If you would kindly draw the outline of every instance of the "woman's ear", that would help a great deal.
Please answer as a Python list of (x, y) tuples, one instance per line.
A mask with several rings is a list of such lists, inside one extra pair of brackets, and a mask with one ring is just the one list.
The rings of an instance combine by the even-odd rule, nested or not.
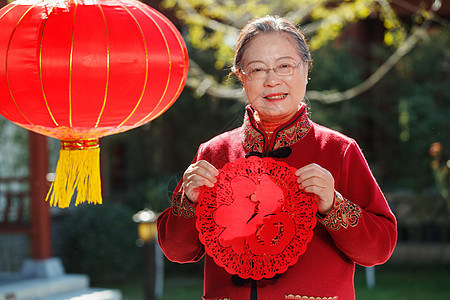
[(238, 78), (241, 83), (243, 83), (243, 74), (238, 70), (234, 72), (234, 75)]

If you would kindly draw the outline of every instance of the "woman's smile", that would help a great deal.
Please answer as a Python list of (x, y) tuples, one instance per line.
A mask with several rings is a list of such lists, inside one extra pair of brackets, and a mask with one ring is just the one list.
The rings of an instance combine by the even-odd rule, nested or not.
[(271, 93), (273, 94), (269, 94), (263, 97), (264, 98), (267, 100), (272, 101), (277, 101), (286, 99), (286, 98), (288, 95), (288, 93)]

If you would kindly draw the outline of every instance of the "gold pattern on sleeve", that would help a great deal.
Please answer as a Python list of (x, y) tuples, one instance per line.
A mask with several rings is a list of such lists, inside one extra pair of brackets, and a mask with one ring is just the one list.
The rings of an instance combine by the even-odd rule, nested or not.
[(355, 204), (348, 200), (344, 198), (337, 191), (335, 194), (335, 200), (332, 209), (326, 217), (322, 218), (318, 218), (319, 222), (320, 222), (329, 229), (333, 230), (337, 230), (341, 228), (348, 228), (348, 226), (355, 227), (358, 223), (361, 216), (361, 208)]
[(172, 213), (176, 216), (182, 216), (188, 219), (194, 217), (195, 215), (195, 209), (190, 203), (183, 193), (180, 192), (173, 196), (172, 205)]

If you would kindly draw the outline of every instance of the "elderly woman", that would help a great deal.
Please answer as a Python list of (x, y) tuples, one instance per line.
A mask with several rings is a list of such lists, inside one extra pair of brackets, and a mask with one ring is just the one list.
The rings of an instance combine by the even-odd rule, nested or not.
[[(303, 102), (308, 81), (308, 72), (311, 59), (308, 47), (303, 36), (294, 25), (284, 19), (268, 16), (248, 23), (242, 31), (236, 48), (233, 72), (241, 81), (249, 102), (241, 127), (222, 134), (201, 145), (193, 162), (187, 169), (174, 194), (172, 207), (162, 213), (158, 220), (159, 242), (164, 253), (172, 261), (182, 263), (195, 262), (205, 256), (204, 277), (204, 299), (355, 299), (354, 279), (355, 263), (365, 266), (371, 266), (383, 263), (390, 257), (396, 243), (396, 221), (357, 143), (352, 139), (315, 123), (308, 118), (306, 106)], [(295, 175), (300, 189), (312, 194), (317, 205), (317, 224), (313, 232), (313, 237), (301, 259), (283, 273), (270, 279), (256, 280), (240, 280), (215, 263), (207, 253), (197, 235), (195, 209), (202, 186), (213, 187), (217, 180), (218, 172), (225, 164), (250, 155), (270, 156), (296, 169)]]

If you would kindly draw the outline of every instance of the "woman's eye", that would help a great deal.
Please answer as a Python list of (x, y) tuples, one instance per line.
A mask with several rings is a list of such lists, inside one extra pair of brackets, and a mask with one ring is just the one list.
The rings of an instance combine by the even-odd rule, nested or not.
[(264, 71), (264, 69), (262, 68), (255, 68), (250, 71), (252, 73), (259, 73)]

